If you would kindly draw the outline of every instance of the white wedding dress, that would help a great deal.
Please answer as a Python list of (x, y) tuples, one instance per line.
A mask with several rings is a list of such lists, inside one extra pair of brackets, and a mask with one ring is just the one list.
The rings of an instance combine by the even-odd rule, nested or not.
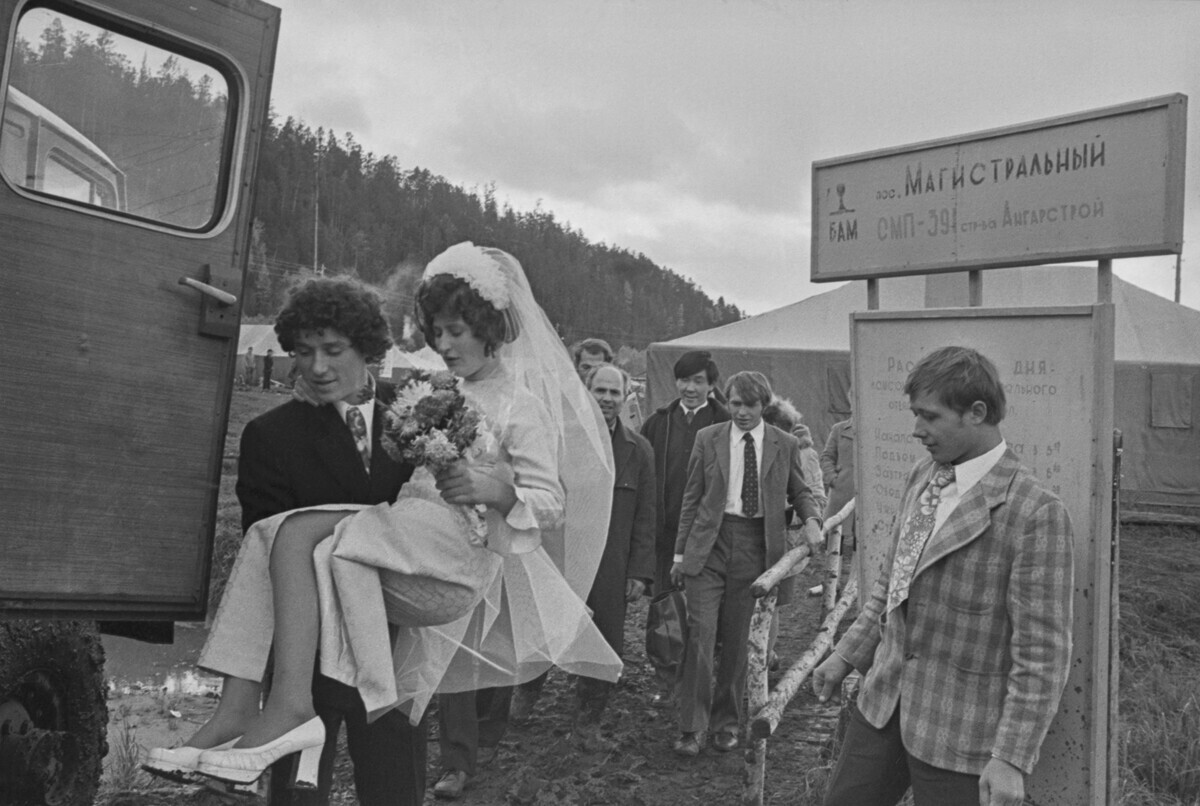
[[(493, 510), (486, 511), (486, 543), (474, 535), (462, 509), (444, 503), (423, 467), (403, 486), (396, 502), (369, 507), (332, 505), (312, 509), (352, 512), (314, 552), (320, 602), (320, 672), (358, 689), (371, 719), (397, 706), (416, 724), (434, 694), (516, 684), (534, 678), (554, 664), (576, 674), (616, 681), (622, 663), (593, 624), (584, 603), (604, 541), (612, 490), (611, 459), (606, 480), (599, 478), (594, 467), (581, 471), (564, 446), (572, 443), (542, 404), (501, 360), (491, 375), (462, 384), (467, 403), (484, 415), (489, 436), (469, 462), (510, 466), (518, 502), (506, 517)], [(269, 562), (275, 534), (291, 512), (257, 522), (246, 535), (198, 665), (216, 672), (257, 681), (263, 677), (274, 629)], [(580, 524), (587, 538), (564, 536), (564, 524)], [(389, 622), (396, 635), (389, 643)]]

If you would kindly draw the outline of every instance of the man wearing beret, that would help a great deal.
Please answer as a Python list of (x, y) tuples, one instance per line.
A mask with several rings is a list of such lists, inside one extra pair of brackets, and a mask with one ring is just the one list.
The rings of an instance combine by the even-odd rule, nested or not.
[[(681, 356), (674, 365), (675, 386), (680, 397), (651, 414), (642, 427), (642, 435), (648, 439), (654, 449), (657, 493), (654, 594), (660, 593), (672, 587), (670, 576), (689, 458), (698, 432), (707, 426), (728, 421), (730, 417), (727, 409), (710, 395), (719, 377), (717, 366), (707, 351), (691, 351)], [(673, 681), (662, 681), (664, 685), (654, 699), (656, 705), (667, 705), (673, 696)]]

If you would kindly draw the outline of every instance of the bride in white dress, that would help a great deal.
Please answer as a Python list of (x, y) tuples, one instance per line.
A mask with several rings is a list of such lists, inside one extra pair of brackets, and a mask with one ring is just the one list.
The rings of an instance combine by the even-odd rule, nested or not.
[[(533, 296), (519, 263), (505, 252), (460, 243), (430, 261), (417, 294), (417, 315), (427, 339), (459, 378), (468, 404), (483, 415), (486, 433), (470, 457), (433, 476), (419, 467), (394, 503), (370, 507), (334, 505), (284, 513), (260, 522), (248, 530), (198, 665), (225, 675), (222, 700), (213, 717), (182, 748), (151, 750), (147, 769), (186, 779), (192, 771), (240, 784), (252, 781), (281, 756), (301, 751), (298, 785), (313, 782), (325, 730), (311, 703), (311, 680), (318, 644), (321, 673), (358, 688), (370, 718), (399, 706), (415, 725), (433, 695), (517, 684), (538, 676), (553, 664), (580, 675), (615, 681), (622, 663), (596, 629), (584, 604), (606, 540), (613, 476), (611, 446), (600, 414), (576, 375), (567, 352)], [(463, 512), (472, 505), (485, 505), (486, 536), (477, 538)], [(271, 648), (275, 652), (273, 684), (265, 706), (259, 711), (262, 680)]]

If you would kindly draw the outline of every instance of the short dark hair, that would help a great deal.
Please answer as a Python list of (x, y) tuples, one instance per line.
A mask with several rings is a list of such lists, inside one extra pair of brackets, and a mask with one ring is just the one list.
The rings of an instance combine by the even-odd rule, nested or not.
[(751, 405), (759, 403), (765, 406), (773, 399), (773, 392), (766, 376), (756, 371), (741, 371), (730, 377), (726, 383), (724, 392), (727, 399), (732, 398), (732, 393), (736, 390), (743, 401)]
[(289, 353), (294, 351), (296, 339), (304, 332), (317, 332), (329, 329), (334, 330), (346, 337), (368, 364), (382, 360), (392, 344), (388, 323), (383, 313), (381, 294), (355, 278), (344, 276), (313, 276), (302, 280), (292, 287), (275, 321), (274, 330), (282, 349)]
[(589, 369), (585, 375), (583, 380), (586, 388), (590, 391), (594, 377), (601, 369), (614, 369), (619, 373), (622, 379), (622, 387), (623, 393), (628, 394), (631, 381), (629, 374), (623, 368), (611, 363), (603, 363)]
[(486, 355), (493, 355), (498, 347), (508, 340), (508, 328), (503, 313), (482, 297), (466, 280), (450, 274), (437, 274), (424, 280), (418, 288), (416, 296), (416, 318), (427, 343), (434, 344), (433, 319), (440, 314), (458, 316), (468, 325), (474, 337), (484, 342)]
[(674, 366), (674, 377), (678, 379), (690, 377), (702, 371), (705, 373), (708, 383), (713, 386), (719, 377), (718, 369), (709, 352), (705, 351), (692, 351), (682, 354)]
[(582, 353), (602, 354), (604, 362), (611, 363), (614, 358), (614, 352), (609, 343), (604, 340), (596, 338), (587, 338), (575, 344), (572, 349), (573, 362), (577, 367), (581, 359)]
[(1002, 421), (1006, 412), (1006, 396), (995, 365), (986, 357), (974, 349), (958, 346), (947, 346), (933, 351), (919, 360), (908, 376), (903, 391), (911, 399), (927, 392), (936, 392), (940, 402), (961, 415), (976, 401), (982, 401), (987, 407), (986, 423), (996, 425)]

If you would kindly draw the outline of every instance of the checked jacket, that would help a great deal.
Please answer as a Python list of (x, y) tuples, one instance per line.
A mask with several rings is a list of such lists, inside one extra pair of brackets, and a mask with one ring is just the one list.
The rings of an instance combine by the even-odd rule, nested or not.
[(1061, 500), (1044, 490), (1009, 448), (980, 482), (966, 492), (941, 528), (930, 538), (914, 572), (907, 603), (885, 615), (889, 571), (901, 525), (934, 470), (931, 459), (921, 461), (910, 474), (887, 561), (862, 611), (834, 651), (864, 674), (857, 705), (869, 723), (881, 729), (899, 706), (902, 741), (909, 754), (935, 767), (979, 775), (993, 754), (1029, 774), (1033, 767), (1067, 681), (1071, 655), (1073, 577), (1071, 524)]

